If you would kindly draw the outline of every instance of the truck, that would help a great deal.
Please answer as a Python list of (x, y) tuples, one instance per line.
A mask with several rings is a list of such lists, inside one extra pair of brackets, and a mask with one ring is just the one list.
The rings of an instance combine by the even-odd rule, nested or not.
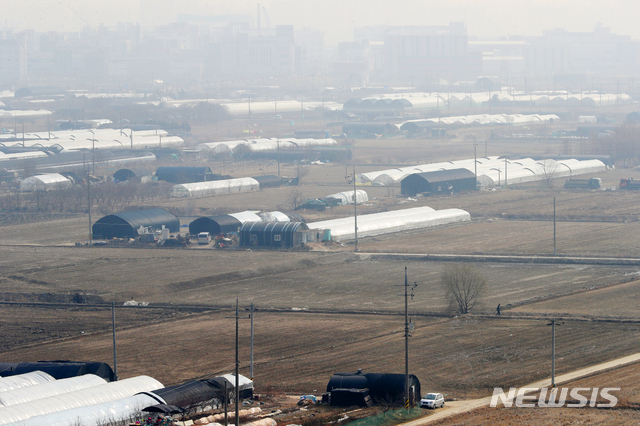
[(636, 181), (632, 178), (624, 178), (620, 180), (619, 188), (622, 190), (640, 190), (640, 181)]
[(587, 179), (567, 179), (564, 185), (564, 189), (600, 189), (602, 186), (602, 182), (600, 178), (591, 178)]

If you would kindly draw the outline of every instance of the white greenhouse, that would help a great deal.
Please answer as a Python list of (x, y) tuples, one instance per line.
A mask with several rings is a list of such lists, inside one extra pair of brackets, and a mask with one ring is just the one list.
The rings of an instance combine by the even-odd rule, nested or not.
[(74, 391), (80, 390), (95, 386), (106, 384), (106, 380), (96, 375), (90, 374), (80, 376), (57, 380), (41, 384), (34, 387), (28, 387), (0, 393), (0, 406), (10, 406), (48, 397), (68, 393)]
[(31, 372), (13, 376), (4, 377), (0, 378), (0, 394), (5, 392), (50, 382), (55, 381), (55, 378), (47, 373), (40, 371)]
[[(419, 229), (470, 220), (470, 216), (468, 212), (458, 209), (448, 209), (437, 211), (429, 207), (419, 207), (413, 208), (358, 216), (358, 237), (367, 237), (415, 229)], [(354, 216), (345, 218), (316, 222), (307, 224), (310, 229), (330, 229), (332, 238), (337, 241), (354, 240), (355, 234)]]
[[(339, 205), (345, 205), (354, 203), (354, 191), (347, 191), (329, 195), (324, 198), (330, 199), (334, 199), (339, 200)], [(355, 195), (356, 203), (363, 203), (369, 201), (367, 192), (363, 190), (356, 190)]]
[(214, 196), (257, 191), (261, 188), (258, 181), (252, 178), (239, 178), (235, 179), (231, 179), (205, 182), (189, 183), (176, 185), (171, 188), (170, 193), (170, 198), (184, 198), (189, 197), (194, 198)]
[(129, 397), (113, 401), (70, 409), (32, 417), (26, 420), (10, 423), (11, 426), (72, 426), (76, 425), (89, 426), (101, 426), (107, 424), (118, 424), (121, 422), (135, 421), (135, 417), (139, 416), (141, 410), (147, 407), (163, 403), (165, 403), (161, 398), (157, 399), (146, 394), (139, 394)]
[(113, 401), (129, 397), (139, 393), (164, 388), (160, 382), (148, 376), (135, 377), (92, 387), (60, 395), (52, 396), (28, 402), (6, 407), (0, 407), (0, 424), (7, 424), (26, 420), (32, 417), (70, 409)]
[(21, 192), (28, 192), (43, 191), (69, 189), (73, 185), (72, 181), (61, 174), (53, 173), (51, 174), (47, 174), (32, 176), (25, 179), (20, 183), (20, 188)]

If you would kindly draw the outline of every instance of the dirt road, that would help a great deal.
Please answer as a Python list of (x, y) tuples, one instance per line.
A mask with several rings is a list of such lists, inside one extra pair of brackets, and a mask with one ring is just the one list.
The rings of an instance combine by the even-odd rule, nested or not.
[[(491, 396), (472, 400), (447, 402), (445, 408), (427, 417), (402, 424), (404, 426), (419, 426), (428, 424), (449, 417), (459, 414), (471, 411), (478, 408), (488, 406), (491, 401)], [(573, 381), (580, 378), (604, 371), (640, 361), (640, 353), (631, 355), (571, 372), (556, 377), (555, 381), (557, 385)], [(551, 378), (535, 382), (522, 387), (530, 389), (534, 392), (542, 388), (551, 386)]]

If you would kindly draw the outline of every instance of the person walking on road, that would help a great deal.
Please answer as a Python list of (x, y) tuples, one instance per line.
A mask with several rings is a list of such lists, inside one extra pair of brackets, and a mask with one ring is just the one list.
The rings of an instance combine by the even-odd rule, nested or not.
[(499, 303), (496, 309), (496, 314), (494, 315), (499, 316), (501, 315), (501, 306)]

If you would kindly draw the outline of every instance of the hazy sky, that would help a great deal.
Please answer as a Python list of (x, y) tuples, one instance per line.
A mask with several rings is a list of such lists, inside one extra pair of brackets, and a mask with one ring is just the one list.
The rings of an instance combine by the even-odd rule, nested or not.
[(147, 27), (175, 21), (179, 14), (210, 15), (235, 14), (249, 14), (256, 17), (258, 3), (265, 7), (270, 24), (294, 24), (297, 28), (312, 27), (324, 30), (327, 43), (352, 39), (354, 27), (373, 25), (446, 25), (450, 22), (462, 21), (466, 23), (470, 35), (485, 36), (514, 35), (541, 35), (543, 30), (563, 27), (570, 31), (590, 31), (599, 23), (617, 33), (640, 39), (640, 8), (637, 0), (265, 0), (253, 2), (230, 0), (41, 0), (0, 0), (0, 28), (76, 31), (85, 26), (114, 26), (119, 22), (135, 22)]

